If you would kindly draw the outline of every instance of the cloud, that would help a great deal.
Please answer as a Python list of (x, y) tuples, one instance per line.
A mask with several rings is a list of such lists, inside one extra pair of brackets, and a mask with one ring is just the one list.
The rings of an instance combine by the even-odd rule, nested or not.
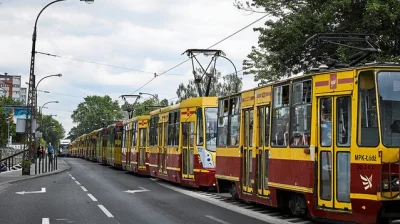
[[(40, 84), (39, 89), (50, 91), (49, 94), (38, 92), (38, 106), (52, 100), (57, 100), (61, 103), (49, 105), (49, 109), (44, 109), (44, 114), (57, 114), (56, 119), (62, 123), (67, 134), (74, 124), (69, 116), (86, 95), (109, 95), (116, 100), (120, 95), (132, 93), (154, 77), (154, 73), (159, 74), (187, 59), (187, 55), (180, 55), (188, 48), (206, 48), (245, 26), (260, 17), (260, 14), (247, 16), (235, 8), (232, 0), (196, 0), (192, 1), (176, 0), (167, 1), (159, 0), (120, 0), (118, 1), (97, 1), (89, 5), (80, 2), (71, 1), (54, 4), (44, 11), (38, 23), (37, 51), (63, 56), (131, 68), (132, 70), (86, 63), (68, 59), (37, 54), (35, 66), (36, 81), (49, 74), (63, 73), (62, 78), (54, 77), (43, 80)], [(0, 7), (0, 38), (2, 42), (0, 47), (3, 57), (0, 57), (0, 73), (6, 72), (22, 76), (23, 84), (28, 81), (33, 26), (38, 12), (47, 4), (48, 0), (18, 0), (16, 1), (3, 1)], [(156, 94), (161, 98), (175, 98), (178, 84), (193, 78), (191, 73), (192, 65), (189, 61), (167, 73), (174, 75), (161, 75), (144, 87), (140, 91)], [(252, 46), (257, 44), (258, 33), (253, 32), (252, 27), (263, 26), (263, 20), (212, 48), (223, 50), (236, 66), (239, 71), (242, 67), (242, 62), (250, 51)], [(233, 66), (222, 58), (217, 61), (217, 69), (226, 74), (234, 71)], [(239, 74), (243, 81), (245, 90), (257, 86), (252, 76), (243, 76)], [(209, 59), (199, 55), (199, 61), (207, 64)], [(135, 70), (145, 71), (150, 73), (139, 72)]]

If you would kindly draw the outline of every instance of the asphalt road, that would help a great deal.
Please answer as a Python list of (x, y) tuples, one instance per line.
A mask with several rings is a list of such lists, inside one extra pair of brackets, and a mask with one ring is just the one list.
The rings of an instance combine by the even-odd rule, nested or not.
[[(118, 170), (80, 159), (66, 158), (67, 163), (72, 167), (69, 171), (54, 175), (29, 180), (19, 183), (0, 192), (0, 223), (81, 223), (85, 224), (92, 223), (147, 223), (152, 224), (156, 223), (169, 224), (185, 223), (198, 224), (224, 224), (247, 223), (257, 224), (265, 222), (252, 218), (178, 192), (156, 183), (148, 177), (140, 177), (125, 171)], [(42, 187), (46, 189), (46, 193), (32, 193), (18, 194), (15, 192), (29, 191), (41, 191)], [(132, 192), (124, 192), (129, 190)]]

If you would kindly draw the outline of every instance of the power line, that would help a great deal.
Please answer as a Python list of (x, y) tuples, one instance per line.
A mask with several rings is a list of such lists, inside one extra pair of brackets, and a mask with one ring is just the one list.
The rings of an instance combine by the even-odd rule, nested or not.
[[(47, 56), (48, 56), (65, 59), (72, 60), (80, 62), (93, 64), (105, 66), (117, 68), (127, 70), (133, 71), (150, 74), (155, 74), (155, 72), (146, 71), (142, 70), (136, 69), (120, 66), (109, 64), (99, 62), (91, 61), (80, 59), (63, 56), (49, 53), (42, 52), (36, 51), (37, 54), (41, 54)], [(167, 75), (182, 76), (182, 74), (165, 74)]]
[[(207, 48), (205, 49), (209, 49), (232, 37), (233, 36), (247, 28), (269, 15), (265, 15), (263, 16), (249, 24), (235, 32), (231, 34), (214, 44)], [(176, 68), (190, 60), (189, 58), (182, 62), (163, 72), (161, 74), (157, 75), (151, 79), (139, 88), (132, 93), (130, 94), (133, 94), (139, 91), (140, 90), (159, 76), (160, 76)], [(197, 56), (199, 53), (195, 55)]]
[(86, 97), (78, 96), (77, 96), (65, 94), (54, 92), (50, 91), (52, 92), (48, 91), (42, 90), (36, 90), (38, 91), (46, 93), (51, 94), (59, 95), (73, 97), (80, 98), (84, 98)]

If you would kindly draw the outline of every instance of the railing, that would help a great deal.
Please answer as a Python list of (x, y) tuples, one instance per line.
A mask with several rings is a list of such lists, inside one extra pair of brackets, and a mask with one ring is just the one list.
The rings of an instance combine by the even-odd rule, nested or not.
[[(58, 157), (55, 153), (50, 154), (52, 155), (46, 154), (35, 155), (37, 156), (34, 160), (35, 168), (35, 175), (38, 174), (42, 173), (51, 172), (58, 169), (57, 165)], [(18, 165), (22, 167), (21, 163), (23, 159), (24, 153), (28, 153), (28, 150), (24, 150), (19, 152), (18, 152), (7, 157), (0, 159), (0, 165), (5, 162), (7, 169), (7, 171), (10, 171), (12, 167)]]
[(1, 159), (0, 162), (1, 165), (4, 161), (8, 170), (6, 171), (11, 170), (11, 167), (14, 167), (16, 165), (20, 165), (21, 162), (23, 158), (23, 154), (29, 150), (24, 150), (9, 156)]

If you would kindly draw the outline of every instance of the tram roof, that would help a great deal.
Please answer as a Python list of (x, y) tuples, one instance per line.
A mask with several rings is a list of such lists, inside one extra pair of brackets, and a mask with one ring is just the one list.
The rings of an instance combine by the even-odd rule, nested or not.
[(385, 68), (400, 68), (400, 63), (396, 63), (386, 62), (382, 63), (376, 62), (372, 62), (374, 63), (368, 63), (361, 65), (343, 68), (328, 69), (324, 70), (312, 71), (309, 73), (302, 75), (287, 77), (283, 79), (275, 81), (272, 81), (263, 85), (260, 85), (253, 88), (240, 91), (240, 92), (218, 97), (218, 99), (233, 98), (231, 97), (239, 96), (246, 92), (253, 91), (270, 86), (272, 86), (271, 87), (290, 82), (290, 81), (308, 78), (319, 75), (322, 75), (327, 73), (338, 72), (343, 72), (353, 70), (363, 70)]

